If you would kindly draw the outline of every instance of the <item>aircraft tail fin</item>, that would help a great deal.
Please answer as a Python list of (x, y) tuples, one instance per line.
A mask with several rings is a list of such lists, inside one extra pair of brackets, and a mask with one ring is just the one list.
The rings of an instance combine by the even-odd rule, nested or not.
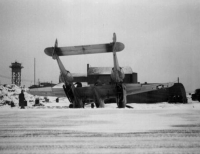
[(117, 43), (116, 42), (116, 35), (117, 34), (113, 33), (113, 42)]
[(58, 48), (58, 43), (57, 38), (55, 42), (55, 43), (52, 54), (52, 58), (55, 59), (58, 57), (57, 53), (56, 52)]
[(115, 70), (119, 69), (118, 58), (117, 60), (116, 49), (116, 38), (117, 40), (116, 35), (117, 34), (113, 33), (113, 55), (114, 65), (114, 69), (117, 69)]
[(123, 82), (123, 80), (125, 76), (123, 71), (121, 67), (119, 67), (119, 65), (116, 52), (116, 39), (117, 41), (116, 35), (117, 34), (113, 33), (113, 58), (114, 66), (111, 73), (111, 77), (113, 81), (118, 82)]

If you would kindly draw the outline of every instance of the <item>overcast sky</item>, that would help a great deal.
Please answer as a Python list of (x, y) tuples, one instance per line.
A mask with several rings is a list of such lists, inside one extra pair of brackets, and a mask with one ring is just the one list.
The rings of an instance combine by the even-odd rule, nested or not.
[[(21, 63), (24, 67), (22, 70), (22, 85), (28, 85), (33, 84), (34, 74), (34, 58), (36, 58), (36, 78), (42, 81), (49, 81), (58, 82), (59, 70), (56, 61), (44, 54), (44, 48), (53, 46), (57, 37), (59, 46), (68, 46), (109, 43), (112, 42), (112, 36), (114, 31), (117, 36), (117, 41), (121, 42), (125, 44), (125, 48), (122, 52), (118, 53), (118, 59), (120, 66), (131, 66), (133, 71), (138, 73), (138, 82), (175, 82), (179, 76), (181, 82), (183, 83), (188, 92), (200, 87), (200, 0), (116, 0), (62, 0), (0, 0), (0, 83), (11, 83), (11, 70), (9, 67), (11, 63), (16, 61)], [(94, 67), (98, 67), (113, 66), (113, 61), (112, 54), (107, 54), (85, 55), (78, 56), (60, 57), (66, 68), (73, 73), (86, 73), (86, 64), (88, 63)]]

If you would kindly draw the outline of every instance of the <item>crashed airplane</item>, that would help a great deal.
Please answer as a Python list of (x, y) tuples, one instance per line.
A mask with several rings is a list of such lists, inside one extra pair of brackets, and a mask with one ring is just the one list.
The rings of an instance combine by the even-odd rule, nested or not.
[[(103, 108), (105, 104), (104, 103), (106, 99), (115, 98), (118, 108), (125, 108), (127, 103), (127, 96), (146, 92), (155, 91), (159, 89), (163, 89), (171, 87), (175, 84), (173, 83), (163, 83), (147, 84), (125, 83), (123, 82), (125, 75), (122, 68), (119, 65), (116, 52), (122, 51), (124, 48), (124, 44), (116, 41), (116, 35), (114, 32), (113, 37), (113, 42), (105, 44), (90, 45), (67, 47), (58, 47), (57, 39), (56, 38), (55, 46), (46, 48), (44, 51), (47, 55), (52, 57), (53, 59), (57, 61), (59, 68), (61, 73), (59, 79), (61, 83), (58, 84), (53, 87), (41, 88), (34, 88), (29, 90), (29, 93), (40, 96), (50, 96), (63, 97), (67, 97), (71, 104), (69, 105), (75, 108), (83, 108), (86, 102), (94, 102), (97, 108)], [(73, 75), (67, 70), (66, 70), (59, 57), (60, 56), (64, 56), (85, 54), (106, 53), (110, 53), (111, 51), (113, 54), (113, 59), (114, 65), (111, 72), (110, 76), (112, 82), (108, 84), (101, 84), (101, 83), (93, 85), (89, 85), (84, 87), (79, 83), (74, 83)]]

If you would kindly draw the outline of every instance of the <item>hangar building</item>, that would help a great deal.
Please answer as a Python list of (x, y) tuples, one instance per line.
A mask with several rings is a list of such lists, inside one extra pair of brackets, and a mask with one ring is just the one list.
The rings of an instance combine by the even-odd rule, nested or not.
[[(87, 75), (78, 76), (74, 76), (74, 81), (77, 82), (86, 82), (91, 85), (96, 83), (98, 80), (102, 82), (101, 83), (109, 84), (111, 81), (111, 76), (110, 76), (112, 69), (112, 67), (90, 67), (88, 63), (87, 65)], [(133, 72), (131, 67), (122, 67), (123, 70), (125, 75), (124, 82), (125, 83), (137, 83), (137, 73)]]

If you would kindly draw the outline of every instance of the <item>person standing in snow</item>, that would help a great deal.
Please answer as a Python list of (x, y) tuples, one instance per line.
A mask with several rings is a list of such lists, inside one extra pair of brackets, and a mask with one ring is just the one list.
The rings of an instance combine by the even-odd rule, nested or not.
[(19, 95), (19, 106), (22, 108), (20, 109), (24, 109), (25, 103), (24, 91), (22, 89), (21, 92)]

